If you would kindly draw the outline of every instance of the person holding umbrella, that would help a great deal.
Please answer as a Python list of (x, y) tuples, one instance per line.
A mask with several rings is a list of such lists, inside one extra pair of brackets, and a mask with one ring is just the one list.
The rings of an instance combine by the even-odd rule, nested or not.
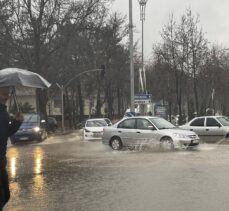
[(15, 87), (21, 86), (28, 87), (44, 89), (48, 88), (52, 85), (48, 81), (38, 74), (27, 70), (16, 68), (6, 68), (1, 70), (0, 71), (0, 211), (3, 210), (2, 209), (8, 201), (10, 197), (9, 185), (8, 176), (6, 168), (7, 162), (6, 157), (7, 141), (8, 137), (14, 134), (18, 130), (20, 126), (23, 121), (23, 114), (19, 112), (16, 113), (14, 120), (9, 123), (9, 115), (6, 109), (6, 103), (9, 97), (10, 93), (10, 87), (12, 87), (12, 91), (11, 93), (13, 97), (18, 111), (19, 111), (19, 106), (18, 108), (16, 96)]
[(9, 115), (6, 109), (6, 103), (9, 97), (10, 93), (10, 87), (0, 87), (0, 211), (2, 210), (5, 205), (8, 201), (10, 197), (9, 184), (7, 170), (6, 171), (7, 160), (6, 156), (7, 144), (8, 137), (15, 133), (19, 128), (24, 118), (23, 119), (23, 114), (19, 112), (16, 113), (15, 118), (10, 123)]

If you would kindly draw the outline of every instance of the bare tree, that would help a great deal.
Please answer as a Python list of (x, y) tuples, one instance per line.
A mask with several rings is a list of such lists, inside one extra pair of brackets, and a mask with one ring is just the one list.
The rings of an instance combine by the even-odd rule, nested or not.
[[(198, 28), (199, 21), (199, 17), (193, 15), (191, 10), (187, 9), (186, 13), (182, 16), (180, 22), (175, 22), (173, 15), (171, 16), (169, 21), (167, 25), (163, 28), (161, 36), (163, 40), (163, 44), (157, 45), (154, 49), (155, 51), (155, 55), (168, 65), (168, 70), (172, 71), (174, 75), (176, 95), (178, 108), (178, 112), (180, 117), (179, 123), (183, 122), (182, 118), (181, 118), (184, 112), (183, 109), (185, 105), (184, 102), (187, 102), (188, 111), (192, 106), (188, 104), (193, 102), (192, 98), (194, 98), (196, 112), (199, 113), (199, 100), (198, 77), (201, 71), (206, 58), (208, 48), (207, 47), (207, 41), (204, 37), (202, 30)], [(193, 85), (191, 89), (191, 80)], [(192, 89), (194, 94), (192, 97)]]
[[(82, 23), (87, 16), (92, 13), (97, 4), (100, 3), (100, 0), (81, 1), (63, 0), (38, 0), (34, 1), (28, 0), (17, 0), (19, 1), (10, 0), (8, 6), (4, 8), (13, 14), (11, 16), (7, 21), (2, 22), (5, 34), (8, 38), (8, 40), (17, 52), (19, 61), (18, 65), (22, 66), (23, 68), (27, 68), (46, 77), (47, 69), (49, 65), (50, 56), (60, 48), (63, 44), (61, 39), (59, 39), (59, 35), (67, 23), (74, 22)], [(46, 113), (45, 107), (47, 98), (45, 93), (38, 91), (37, 96), (38, 108), (42, 113)], [(69, 30), (69, 36), (76, 31), (74, 30)], [(9, 28), (13, 24), (13, 29)]]

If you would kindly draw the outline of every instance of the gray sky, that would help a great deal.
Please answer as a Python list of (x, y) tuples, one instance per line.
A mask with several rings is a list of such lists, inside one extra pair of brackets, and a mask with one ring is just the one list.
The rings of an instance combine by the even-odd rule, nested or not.
[[(145, 54), (148, 58), (151, 55), (153, 43), (160, 42), (160, 33), (164, 25), (168, 23), (170, 13), (173, 13), (175, 18), (178, 20), (187, 8), (191, 8), (194, 14), (200, 14), (200, 25), (206, 34), (206, 38), (212, 43), (216, 43), (223, 46), (228, 47), (229, 45), (229, 0), (156, 0), (148, 0), (146, 7), (145, 33), (144, 40), (145, 38)], [(138, 0), (133, 0), (133, 20), (136, 27), (134, 36), (134, 40), (139, 41), (139, 45), (141, 45), (141, 31), (140, 12)], [(125, 15), (129, 18), (129, 0), (115, 0), (112, 6), (112, 11), (117, 11)]]

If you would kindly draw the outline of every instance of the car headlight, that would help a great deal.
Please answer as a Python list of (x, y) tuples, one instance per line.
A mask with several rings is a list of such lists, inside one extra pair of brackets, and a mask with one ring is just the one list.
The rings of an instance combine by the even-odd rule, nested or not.
[(181, 134), (177, 133), (173, 134), (175, 136), (173, 137), (180, 138), (189, 138), (188, 135)]
[(36, 133), (40, 131), (40, 127), (34, 127), (32, 130), (34, 131), (32, 132), (36, 132)]
[(86, 129), (85, 128), (85, 132), (92, 132), (90, 130)]

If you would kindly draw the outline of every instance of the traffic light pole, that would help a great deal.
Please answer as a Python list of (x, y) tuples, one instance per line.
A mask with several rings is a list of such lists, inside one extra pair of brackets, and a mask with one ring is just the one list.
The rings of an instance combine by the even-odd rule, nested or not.
[(56, 85), (60, 88), (61, 94), (61, 107), (62, 123), (62, 132), (65, 132), (64, 113), (64, 92), (67, 86), (69, 86), (72, 82), (73, 81), (77, 78), (78, 78), (82, 75), (86, 74), (87, 73), (101, 71), (101, 75), (103, 78), (104, 74), (105, 68), (104, 65), (102, 68), (104, 69), (93, 69), (82, 72), (76, 75), (64, 85), (59, 85), (57, 82)]

